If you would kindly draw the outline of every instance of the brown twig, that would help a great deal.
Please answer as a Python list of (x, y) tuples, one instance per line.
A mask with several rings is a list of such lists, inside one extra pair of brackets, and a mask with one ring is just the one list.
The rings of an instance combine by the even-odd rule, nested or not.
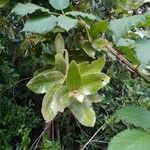
[(135, 73), (140, 77), (146, 82), (150, 84), (150, 81), (145, 75), (138, 71), (139, 70), (135, 67), (124, 57), (116, 50), (109, 45), (107, 44), (106, 43), (105, 47), (119, 59), (127, 66)]

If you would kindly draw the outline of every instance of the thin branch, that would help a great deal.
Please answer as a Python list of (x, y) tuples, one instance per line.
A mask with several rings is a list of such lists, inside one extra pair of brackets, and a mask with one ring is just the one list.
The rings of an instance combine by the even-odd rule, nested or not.
[(105, 47), (119, 59), (127, 66), (135, 73), (140, 77), (146, 82), (150, 84), (150, 80), (142, 73), (139, 71), (137, 71), (139, 70), (135, 67), (124, 57), (116, 50), (109, 45), (107, 43)]
[(94, 134), (83, 147), (81, 150), (84, 150), (90, 143), (95, 137), (99, 132), (106, 124), (103, 124)]

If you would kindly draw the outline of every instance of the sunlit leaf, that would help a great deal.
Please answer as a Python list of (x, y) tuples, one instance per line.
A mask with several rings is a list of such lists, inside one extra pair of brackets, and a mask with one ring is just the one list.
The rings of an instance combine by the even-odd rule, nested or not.
[(70, 91), (71, 89), (71, 91), (79, 89), (81, 84), (81, 77), (80, 72), (78, 66), (75, 61), (72, 61), (69, 66), (68, 72), (67, 75), (66, 84)]
[(105, 86), (109, 83), (110, 78), (106, 75), (102, 73), (100, 74), (92, 74), (82, 77), (82, 81), (80, 89), (85, 95), (89, 95), (97, 93), (97, 91)]
[(56, 36), (54, 43), (55, 43), (55, 49), (57, 53), (60, 52), (62, 52), (65, 48), (65, 44), (64, 39), (60, 33)]
[(96, 119), (95, 112), (92, 107), (91, 103), (87, 100), (85, 101), (82, 102), (84, 103), (77, 102), (79, 101), (74, 101), (69, 107), (70, 110), (80, 123), (85, 126), (89, 127), (93, 127), (95, 124)]
[(92, 38), (96, 39), (100, 37), (100, 33), (105, 33), (108, 29), (108, 25), (109, 25), (107, 21), (101, 21), (99, 22), (98, 22), (95, 24), (94, 25), (90, 30), (90, 34)]
[(100, 58), (94, 61), (90, 64), (90, 63), (86, 61), (82, 63), (79, 64), (80, 72), (82, 77), (86, 75), (93, 74), (95, 73), (96, 74), (101, 72), (104, 67), (105, 63), (105, 58), (101, 57), (103, 58)]
[(55, 64), (56, 70), (57, 70), (65, 74), (66, 72), (67, 67), (68, 63), (67, 61), (66, 63), (66, 60), (63, 55), (62, 53), (58, 53), (55, 57)]
[(55, 86), (46, 93), (42, 102), (42, 106), (41, 110), (43, 117), (47, 123), (48, 122), (49, 122), (53, 120), (57, 114), (58, 112), (55, 101), (53, 101), (53, 95), (56, 90), (61, 86), (59, 85), (57, 85)]
[(63, 82), (64, 78), (64, 76), (61, 72), (57, 71), (45, 70), (47, 71), (44, 71), (40, 73), (36, 76), (34, 77), (28, 82), (27, 87), (31, 90), (36, 93), (45, 93), (54, 86), (58, 84)]
[(89, 56), (94, 59), (95, 59), (95, 54), (96, 52), (93, 48), (89, 42), (86, 42), (82, 44), (82, 48), (88, 56)]
[(105, 50), (106, 48), (105, 49), (106, 41), (107, 40), (101, 39), (96, 39), (92, 41), (92, 44), (93, 48), (94, 48), (98, 51)]

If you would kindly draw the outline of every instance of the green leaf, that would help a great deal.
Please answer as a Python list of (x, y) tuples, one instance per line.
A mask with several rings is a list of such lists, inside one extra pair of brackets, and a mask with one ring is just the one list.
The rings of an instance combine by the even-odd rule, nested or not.
[(66, 62), (66, 60), (63, 55), (62, 53), (58, 53), (55, 57), (55, 64), (56, 70), (57, 70), (63, 73), (64, 75), (66, 73), (66, 69), (67, 69), (68, 62)]
[(95, 39), (99, 38), (100, 37), (100, 33), (105, 33), (108, 29), (108, 25), (109, 25), (107, 21), (101, 21), (99, 22), (98, 22), (95, 24), (94, 25), (90, 30), (91, 31), (89, 31), (92, 38)]
[(117, 134), (117, 135), (113, 137), (110, 143), (109, 142), (108, 150), (149, 150), (150, 148), (150, 134), (149, 134), (145, 132), (133, 129), (131, 130), (127, 129), (129, 130), (126, 130)]
[(135, 45), (135, 41), (131, 39), (128, 39), (122, 38), (120, 39), (119, 40), (117, 46), (120, 47), (134, 47)]
[(1, 0), (0, 3), (0, 8), (4, 7), (9, 1), (10, 0)]
[(138, 39), (137, 41), (136, 39), (135, 45), (135, 49), (137, 57), (140, 61), (141, 63), (141, 67), (144, 68), (150, 61), (150, 49), (149, 51), (150, 47), (150, 40), (146, 39)]
[(95, 54), (96, 52), (89, 42), (86, 42), (82, 44), (82, 48), (88, 56), (89, 56), (94, 59), (95, 59)]
[(133, 51), (133, 49), (131, 49), (128, 47), (122, 47), (120, 50), (122, 54), (126, 55), (125, 56), (133, 65), (138, 66), (140, 63), (136, 56), (136, 55)]
[(52, 6), (54, 8), (58, 10), (62, 10), (68, 7), (70, 3), (70, 0), (49, 0), (49, 2)]
[(57, 23), (57, 19), (56, 17), (52, 15), (53, 16), (40, 17), (32, 19), (30, 19), (26, 22), (24, 27), (22, 31), (30, 32), (35, 33), (44, 34), (51, 31), (52, 30), (53, 30)]
[(55, 45), (55, 49), (57, 53), (60, 52), (64, 51), (65, 47), (65, 44), (64, 39), (60, 33), (56, 36), (54, 43)]
[(63, 83), (64, 77), (64, 76), (61, 72), (57, 71), (47, 70), (45, 71), (44, 71), (40, 73), (36, 76), (31, 79), (27, 84), (27, 87), (31, 90), (36, 93), (41, 93), (41, 94), (45, 93), (54, 86), (58, 84)]
[[(71, 97), (69, 97), (69, 92), (67, 87), (65, 86), (61, 86), (63, 87), (59, 87), (56, 91), (53, 96), (53, 100), (52, 104), (53, 106), (51, 107), (55, 107), (56, 110), (57, 108), (58, 112), (63, 112), (65, 108), (69, 106), (73, 101)], [(55, 102), (55, 106), (54, 104)]]
[(105, 39), (96, 39), (92, 41), (92, 47), (94, 48), (98, 51), (105, 50), (106, 48), (105, 49), (106, 41)]
[(80, 16), (84, 18), (87, 18), (92, 20), (96, 20), (96, 16), (92, 14), (85, 13), (78, 11), (73, 11), (65, 13), (66, 15), (70, 15), (75, 17)]
[(84, 103), (77, 102), (79, 101), (74, 101), (69, 107), (70, 110), (80, 123), (85, 126), (89, 127), (93, 127), (95, 124), (96, 119), (95, 112), (92, 107), (91, 103), (87, 100), (85, 101), (82, 102)]
[[(118, 40), (126, 35), (129, 30), (133, 27), (138, 25), (138, 24), (143, 22), (146, 21), (146, 17), (149, 16), (150, 16), (150, 13), (144, 13), (146, 14), (132, 16), (128, 17), (120, 18), (122, 19), (117, 19), (110, 21), (110, 29), (113, 33), (113, 37), (115, 42), (118, 43)], [(119, 26), (119, 31), (118, 29)]]
[(57, 18), (58, 26), (59, 26), (67, 31), (68, 31), (73, 28), (76, 27), (76, 26), (78, 22), (78, 20), (77, 19), (73, 19), (69, 17), (62, 15), (61, 15)]
[(80, 90), (81, 91), (86, 95), (89, 95), (97, 93), (99, 89), (103, 88), (105, 86), (109, 83), (110, 78), (106, 75), (102, 73), (100, 74), (92, 74), (82, 77), (82, 80)]
[(17, 15), (24, 16), (28, 14), (31, 14), (38, 10), (41, 10), (39, 11), (50, 13), (49, 10), (43, 7), (39, 6), (35, 4), (29, 3), (24, 4), (20, 3), (19, 3), (12, 9), (11, 13), (13, 13), (13, 12), (17, 14)]
[(41, 110), (43, 117), (47, 123), (48, 122), (49, 122), (53, 120), (57, 114), (58, 112), (55, 102), (56, 101), (52, 101), (53, 99), (54, 92), (60, 87), (59, 83), (58, 85), (56, 85), (46, 93), (42, 102), (42, 106)]
[(66, 84), (70, 91), (76, 90), (80, 88), (81, 82), (81, 77), (80, 73), (79, 68), (75, 61), (72, 61), (69, 66), (68, 72), (67, 75)]
[(65, 108), (69, 106), (73, 101), (71, 97), (69, 97), (69, 92), (67, 88), (64, 86), (58, 85), (56, 86), (55, 86), (46, 93), (43, 100), (42, 105), (42, 114), (44, 118), (47, 121), (45, 122), (49, 122), (53, 120), (54, 118), (58, 113), (59, 112), (63, 112)]
[(88, 63), (90, 62), (86, 62), (88, 61), (79, 64), (79, 66), (80, 72), (82, 77), (90, 74), (96, 74), (101, 72), (105, 65), (105, 58), (101, 57), (103, 58), (100, 58), (94, 61), (90, 64)]
[(150, 111), (147, 111), (146, 109), (139, 106), (125, 106), (127, 107), (123, 108), (117, 112), (117, 116), (120, 117), (118, 118), (126, 122), (127, 123), (132, 124), (138, 127), (143, 127), (141, 128), (149, 129), (150, 127)]

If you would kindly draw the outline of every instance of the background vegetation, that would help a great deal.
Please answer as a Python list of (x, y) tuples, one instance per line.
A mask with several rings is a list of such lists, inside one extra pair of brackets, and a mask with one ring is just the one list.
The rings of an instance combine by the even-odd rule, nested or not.
[[(138, 148), (144, 150), (149, 150), (150, 146), (150, 137), (149, 133), (150, 124), (149, 113), (150, 103), (150, 76), (149, 72), (150, 54), (150, 33), (149, 29), (150, 25), (149, 0), (135, 0), (131, 1), (127, 0), (95, 0), (79, 1), (73, 0), (67, 5), (67, 0), (62, 1), (58, 0), (54, 1), (28, 0), (17, 1), (1, 0), (0, 3), (0, 149), (5, 150), (18, 149), (22, 150), (31, 149), (58, 150), (62, 149), (69, 150), (76, 149), (103, 150), (126, 150), (124, 149), (134, 150)], [(62, 49), (66, 49), (63, 54), (66, 64), (66, 53), (68, 53), (70, 62), (74, 59), (77, 64), (87, 61), (92, 62), (102, 57), (106, 59), (105, 66), (99, 64), (99, 68), (103, 68), (102, 72), (106, 74), (110, 79), (109, 83), (100, 90), (101, 86), (95, 87), (99, 95), (98, 99), (99, 103), (93, 103), (93, 108), (96, 114), (96, 121), (94, 127), (85, 127), (91, 125), (91, 121), (85, 123), (78, 115), (75, 118), (66, 107), (64, 113), (58, 113), (54, 120), (45, 122), (41, 112), (42, 103), (45, 92), (39, 95), (32, 92), (41, 93), (34, 89), (34, 85), (29, 84), (38, 74), (45, 70), (50, 69), (57, 68), (66, 73), (67, 71), (62, 70), (64, 59), (60, 59), (56, 67), (56, 56)], [(62, 14), (72, 19), (71, 21), (67, 18), (59, 19), (56, 26), (51, 24), (52, 20), (48, 21), (43, 19), (51, 15), (56, 17), (60, 16)], [(46, 86), (43, 73), (40, 79), (40, 86)], [(101, 82), (107, 81), (105, 77)], [(77, 11), (72, 14), (67, 12)], [(59, 2), (63, 2), (60, 8)], [(91, 101), (95, 100), (92, 96)], [(77, 78), (72, 75), (71, 78)], [(31, 88), (31, 92), (27, 87)], [(126, 142), (123, 147), (124, 140)], [(130, 147), (133, 143), (134, 147)], [(83, 126), (87, 123), (89, 125)]]

